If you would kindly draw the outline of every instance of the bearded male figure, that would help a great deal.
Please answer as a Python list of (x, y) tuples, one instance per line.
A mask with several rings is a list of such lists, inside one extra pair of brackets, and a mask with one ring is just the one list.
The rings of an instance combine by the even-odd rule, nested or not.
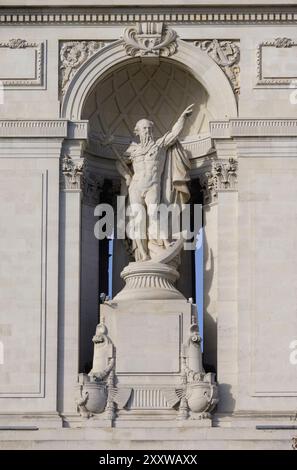
[[(124, 154), (124, 162), (118, 159), (117, 166), (118, 170), (125, 180), (128, 188), (129, 203), (132, 210), (140, 206), (145, 210), (146, 215), (150, 213), (149, 223), (146, 232), (143, 237), (137, 237), (133, 242), (135, 261), (145, 261), (154, 258), (155, 254), (167, 247), (170, 242), (167, 238), (157, 238), (153, 235), (158, 217), (151, 212), (156, 213), (156, 207), (161, 203), (168, 205), (176, 203), (180, 206), (188, 201), (189, 195), (187, 183), (190, 179), (188, 173), (190, 165), (187, 155), (178, 141), (178, 137), (183, 129), (186, 118), (192, 114), (193, 104), (186, 108), (170, 131), (157, 140), (153, 140), (153, 122), (143, 118), (136, 123), (134, 132), (139, 138), (140, 143), (132, 142)], [(130, 164), (133, 171), (128, 170)], [(136, 226), (135, 231), (139, 233)]]

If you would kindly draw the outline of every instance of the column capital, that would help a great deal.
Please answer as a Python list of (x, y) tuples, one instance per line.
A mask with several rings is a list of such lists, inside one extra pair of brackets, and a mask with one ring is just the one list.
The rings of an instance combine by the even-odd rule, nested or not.
[(209, 204), (217, 201), (218, 193), (220, 191), (224, 191), (237, 190), (237, 174), (238, 164), (237, 160), (233, 158), (225, 159), (213, 160), (210, 167), (208, 166), (205, 172), (199, 174), (199, 179), (203, 193), (204, 205)]

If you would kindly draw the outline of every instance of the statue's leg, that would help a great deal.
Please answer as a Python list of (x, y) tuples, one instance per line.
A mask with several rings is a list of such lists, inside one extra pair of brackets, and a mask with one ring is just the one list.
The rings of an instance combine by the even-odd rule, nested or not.
[(160, 191), (160, 185), (155, 183), (149, 189), (146, 193), (145, 198), (145, 203), (147, 208), (148, 218), (148, 236), (149, 240), (158, 240), (160, 237), (159, 211)]
[[(135, 257), (136, 261), (140, 260), (143, 261), (149, 259), (147, 247), (146, 230), (146, 209), (141, 189), (136, 186), (132, 185), (129, 188), (129, 192), (130, 208), (132, 216), (129, 223), (133, 225), (134, 231), (134, 241), (136, 246)], [(144, 210), (139, 213), (139, 205)]]

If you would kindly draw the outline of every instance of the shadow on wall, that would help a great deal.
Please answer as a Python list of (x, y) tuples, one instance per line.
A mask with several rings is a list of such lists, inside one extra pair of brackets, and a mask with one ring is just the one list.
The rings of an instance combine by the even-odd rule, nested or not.
[(216, 312), (211, 311), (212, 307), (210, 301), (210, 292), (214, 279), (214, 259), (213, 250), (209, 247), (206, 236), (204, 236), (204, 299), (203, 338), (203, 351), (204, 367), (207, 372), (217, 372), (217, 329)]
[(230, 384), (222, 383), (218, 383), (219, 391), (219, 401), (217, 411), (220, 412), (233, 412), (235, 408), (235, 403), (236, 403), (232, 393), (232, 387)]

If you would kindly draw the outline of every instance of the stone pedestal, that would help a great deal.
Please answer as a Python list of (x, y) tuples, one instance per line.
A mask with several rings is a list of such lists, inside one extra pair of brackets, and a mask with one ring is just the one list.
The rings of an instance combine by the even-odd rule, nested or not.
[[(167, 300), (125, 300), (105, 302), (101, 307), (101, 320), (93, 340), (95, 344), (93, 367), (88, 376), (80, 374), (80, 395), (78, 401), (81, 416), (85, 418), (91, 417), (97, 422), (99, 416), (104, 421), (109, 420), (111, 425), (122, 426), (134, 426), (150, 420), (152, 427), (174, 421), (175, 426), (189, 426), (191, 420), (199, 420), (198, 426), (211, 426), (210, 412), (217, 403), (217, 390), (213, 374), (205, 374), (202, 364), (199, 335), (196, 319), (197, 314), (196, 307), (185, 299)], [(98, 403), (98, 413), (93, 402), (96, 392), (102, 404), (106, 400), (106, 406), (103, 412)], [(106, 397), (101, 397), (105, 386)]]

